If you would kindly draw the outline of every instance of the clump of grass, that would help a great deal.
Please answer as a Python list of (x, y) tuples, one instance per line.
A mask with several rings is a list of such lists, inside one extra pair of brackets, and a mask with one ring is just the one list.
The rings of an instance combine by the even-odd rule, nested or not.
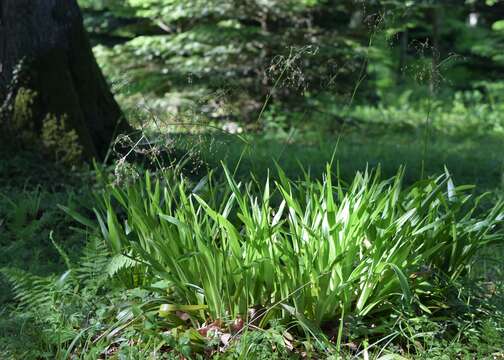
[(502, 240), (504, 236), (497, 226), (504, 218), (504, 204), (500, 201), (487, 211), (477, 210), (483, 196), (473, 197), (468, 186), (455, 186), (448, 172), (438, 178), (420, 181), (407, 188), (403, 187), (403, 170), (389, 180), (381, 180), (379, 170), (357, 173), (353, 182), (347, 185), (334, 176), (329, 164), (322, 180), (313, 180), (307, 175), (303, 181), (292, 181), (278, 168), (278, 181), (237, 183), (226, 168), (224, 182), (216, 182), (210, 172), (195, 188), (183, 179), (167, 176), (157, 179), (147, 172), (145, 178), (122, 186), (110, 185), (98, 197), (97, 224), (74, 213), (75, 219), (100, 232), (116, 257), (135, 270), (136, 284), (162, 290), (161, 317), (177, 322), (176, 311), (188, 311), (196, 323), (244, 319), (246, 324), (263, 327), (272, 319), (294, 320), (309, 333), (316, 335), (323, 324), (332, 320), (340, 329), (345, 317), (367, 319), (375, 324), (385, 320), (393, 308), (431, 314), (446, 305), (440, 303), (446, 283), (456, 280), (467, 271), (476, 253), (484, 247)]

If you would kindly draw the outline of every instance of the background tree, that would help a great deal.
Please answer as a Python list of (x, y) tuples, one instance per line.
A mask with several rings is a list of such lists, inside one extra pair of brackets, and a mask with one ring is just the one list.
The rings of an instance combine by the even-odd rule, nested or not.
[(109, 90), (108, 86), (95, 60), (83, 23), (79, 6), (75, 0), (3, 0), (0, 5), (0, 100), (3, 105), (3, 123), (8, 128), (15, 129), (21, 125), (12, 122), (22, 119), (33, 134), (40, 134), (44, 127), (44, 121), (53, 120), (55, 129), (64, 128), (68, 131), (73, 131), (86, 157), (103, 157), (115, 133), (127, 129), (120, 109)]
[[(500, 55), (498, 34), (492, 28), (503, 9), (503, 1), (478, 0), (437, 2), (431, 0), (399, 1), (273, 0), (227, 0), (211, 1), (189, 0), (80, 0), (86, 14), (86, 24), (96, 44), (95, 51), (106, 75), (114, 81), (128, 83), (128, 93), (121, 100), (126, 109), (147, 101), (164, 112), (182, 112), (186, 108), (195, 108), (209, 118), (219, 120), (224, 113), (243, 121), (255, 120), (267, 94), (271, 94), (270, 104), (292, 111), (313, 108), (326, 112), (337, 103), (337, 109), (344, 109), (357, 86), (359, 95), (353, 100), (363, 103), (377, 103), (388, 98), (394, 100), (402, 89), (418, 89), (427, 96), (445, 96), (441, 92), (431, 93), (431, 84), (437, 83), (450, 96), (457, 91), (471, 90), (502, 77), (504, 70)], [(272, 89), (287, 64), (281, 85)], [(473, 12), (478, 19), (477, 23), (470, 23), (469, 18)]]
[(272, 93), (273, 99), (299, 105), (299, 95), (308, 87), (312, 90), (329, 90), (344, 94), (350, 91), (362, 62), (368, 42), (368, 29), (373, 26), (373, 19), (362, 20), (373, 8), (352, 1), (286, 0), (260, 1), (256, 0), (182, 1), (156, 0), (150, 1), (103, 1), (83, 0), (82, 4), (87, 11), (87, 26), (100, 44), (95, 50), (106, 73), (115, 81), (128, 81), (130, 95), (138, 94), (131, 103), (132, 108), (145, 98), (160, 99), (158, 108), (182, 111), (187, 107), (197, 107), (209, 118), (218, 118), (224, 111), (244, 121), (254, 120), (265, 99), (284, 70), (281, 83)]

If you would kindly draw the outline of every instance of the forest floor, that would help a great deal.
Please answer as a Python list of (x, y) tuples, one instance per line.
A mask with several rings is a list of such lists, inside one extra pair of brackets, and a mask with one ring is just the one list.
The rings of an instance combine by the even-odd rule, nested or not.
[[(322, 175), (326, 163), (334, 158), (343, 179), (351, 180), (357, 170), (380, 165), (385, 177), (393, 176), (400, 166), (406, 166), (406, 183), (411, 183), (423, 177), (444, 173), (448, 169), (457, 184), (476, 184), (478, 193), (489, 191), (493, 200), (504, 194), (504, 159), (502, 155), (502, 140), (490, 137), (474, 138), (431, 137), (427, 143), (418, 135), (383, 135), (349, 134), (316, 141), (312, 140), (267, 139), (257, 135), (243, 137), (219, 135), (178, 136), (177, 146), (191, 151), (188, 167), (196, 169), (191, 176), (197, 178), (209, 168), (218, 169), (222, 161), (241, 178), (250, 178), (250, 172), (258, 179), (264, 179), (277, 161), (290, 178), (302, 177), (301, 165), (315, 177)], [(61, 246), (72, 260), (78, 258), (86, 240), (82, 234), (74, 230), (76, 223), (58, 208), (58, 204), (82, 208), (93, 204), (92, 190), (95, 185), (94, 174), (89, 168), (72, 170), (50, 165), (34, 154), (21, 153), (0, 155), (0, 268), (19, 268), (40, 276), (63, 273), (65, 269), (65, 261), (51, 239)], [(471, 272), (472, 279), (492, 289), (484, 296), (488, 304), (482, 307), (495, 309), (493, 314), (484, 313), (478, 318), (472, 313), (468, 318), (452, 319), (457, 329), (451, 338), (439, 338), (432, 336), (428, 342), (417, 345), (425, 351), (416, 353), (415, 358), (432, 359), (504, 359), (504, 264), (501, 260), (504, 255), (504, 246), (489, 249), (478, 255), (478, 260)], [(30, 325), (33, 320), (17, 308), (9, 284), (0, 277), (0, 359), (52, 358), (54, 349), (38, 338), (36, 328)], [(435, 332), (434, 319), (425, 319), (409, 330), (413, 342), (428, 332)], [(370, 358), (379, 358), (382, 349), (387, 353), (394, 350), (394, 345), (382, 343), (369, 352)], [(266, 359), (273, 358), (274, 348), (266, 346), (258, 357)], [(258, 337), (256, 346), (262, 346), (268, 341)], [(235, 352), (228, 358), (241, 358)], [(361, 352), (357, 358), (367, 355)]]

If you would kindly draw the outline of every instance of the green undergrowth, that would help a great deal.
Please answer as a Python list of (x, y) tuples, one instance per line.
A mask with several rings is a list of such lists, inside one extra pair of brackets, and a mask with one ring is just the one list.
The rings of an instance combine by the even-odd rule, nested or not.
[[(53, 165), (44, 155), (22, 151), (15, 153), (2, 149), (0, 154), (0, 267), (18, 267), (38, 275), (46, 275), (61, 271), (64, 265), (55, 248), (51, 245), (50, 234), (64, 240), (66, 246), (78, 252), (82, 246), (82, 238), (69, 228), (73, 223), (56, 206), (60, 203), (86, 203), (91, 185), (90, 179), (92, 175), (85, 169), (71, 171), (58, 165)], [(4, 279), (0, 279), (0, 307), (11, 295), (9, 289)]]
[[(15, 152), (2, 147), (0, 154), (0, 268), (17, 268), (29, 273), (43, 277), (64, 271), (65, 263), (52, 243), (51, 237), (59, 242), (74, 257), (78, 257), (85, 239), (70, 228), (76, 224), (56, 207), (60, 203), (80, 205), (87, 203), (90, 192), (92, 174), (85, 168), (71, 170), (55, 164), (42, 154), (20, 150)], [(35, 329), (26, 324), (27, 318), (23, 312), (16, 312), (12, 289), (6, 278), (0, 275), (0, 349), (10, 348), (10, 342), (18, 337), (21, 332), (33, 333), (33, 344), (30, 348), (37, 348), (40, 344), (36, 337)], [(0, 350), (0, 358), (9, 358), (3, 354)], [(21, 344), (26, 338), (22, 336), (19, 339)]]
[[(420, 358), (431, 359), (502, 357), (504, 293), (503, 245), (486, 243), (500, 238), (499, 196), (502, 190), (502, 163), (499, 138), (432, 136), (428, 141), (413, 134), (371, 134), (350, 132), (324, 139), (250, 135), (168, 135), (169, 139), (186, 162), (184, 173), (155, 170), (149, 175), (135, 163), (96, 172), (85, 168), (68, 169), (52, 165), (35, 153), (2, 154), (0, 165), (0, 296), (0, 357), (8, 359), (67, 358), (171, 358), (325, 358), (329, 356), (348, 358)], [(456, 188), (458, 183), (476, 183), (476, 188)], [(145, 142), (156, 144), (156, 135), (145, 135)], [(159, 159), (144, 166), (157, 168), (163, 161)], [(369, 170), (379, 165), (381, 174)], [(488, 189), (490, 193), (477, 200)]]
[[(270, 177), (253, 176), (252, 180), (239, 180), (226, 169), (191, 180), (169, 171), (151, 174), (137, 170), (142, 175), (117, 182), (112, 171), (99, 170), (96, 186), (85, 195), (59, 197), (60, 209), (41, 199), (48, 194), (26, 196), (27, 208), (38, 209), (41, 205), (50, 208), (54, 233), (37, 230), (52, 226), (40, 217), (18, 216), (24, 200), (5, 200), (18, 206), (7, 211), (7, 234), (17, 234), (16, 215), (35, 228), (26, 238), (42, 238), (55, 264), (51, 276), (37, 268), (24, 267), (22, 259), (15, 260), (16, 251), (9, 252), (11, 259), (2, 263), (4, 281), (9, 281), (15, 300), (3, 299), (0, 338), (3, 358), (112, 358), (125, 359), (170, 358), (282, 359), (293, 358), (437, 358), (501, 356), (504, 323), (502, 269), (498, 259), (502, 251), (503, 204), (486, 195), (478, 195), (472, 187), (456, 186), (450, 173), (407, 184), (403, 169), (388, 179), (377, 170), (360, 172), (348, 183), (339, 175), (335, 162), (318, 177), (289, 178), (280, 168)], [(82, 251), (72, 247), (66, 236), (80, 238), (85, 245)], [(24, 243), (28, 249), (35, 249), (42, 244)], [(36, 258), (26, 259), (27, 264), (44, 262)], [(77, 201), (92, 195), (95, 200)]]

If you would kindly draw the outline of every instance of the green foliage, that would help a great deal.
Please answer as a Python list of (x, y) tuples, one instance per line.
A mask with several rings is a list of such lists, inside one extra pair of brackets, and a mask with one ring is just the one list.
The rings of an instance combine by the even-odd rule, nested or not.
[(68, 129), (67, 122), (68, 118), (65, 114), (59, 118), (52, 114), (47, 114), (43, 121), (41, 133), (41, 138), (43, 145), (45, 148), (57, 162), (67, 165), (76, 165), (82, 158), (83, 148), (80, 144), (78, 135), (74, 129)]
[[(100, 322), (88, 323), (90, 315), (97, 311), (98, 305), (104, 306), (104, 304), (97, 302), (95, 298), (106, 283), (106, 269), (108, 253), (99, 239), (91, 239), (84, 249), (83, 254), (74, 265), (67, 261), (68, 270), (59, 277), (52, 276), (46, 277), (36, 276), (21, 270), (5, 268), (0, 271), (11, 284), (22, 315), (25, 321), (29, 321), (32, 328), (39, 331), (35, 338), (42, 344), (38, 345), (48, 353), (36, 355), (25, 352), (25, 356), (50, 357), (52, 353), (58, 359), (63, 359), (70, 343), (87, 331), (95, 330), (100, 328)], [(57, 246), (58, 250), (64, 258), (69, 259), (67, 255)], [(35, 350), (34, 347), (25, 349), (25, 351)], [(20, 344), (13, 343), (9, 346), (15, 346)], [(19, 352), (21, 349), (13, 349)]]
[[(144, 267), (145, 282), (167, 281), (166, 288), (180, 304), (208, 306), (209, 314), (214, 320), (246, 315), (252, 303), (267, 309), (263, 326), (269, 317), (296, 317), (301, 324), (306, 320), (318, 325), (343, 314), (364, 317), (388, 311), (390, 305), (417, 306), (429, 313), (439, 306), (429, 301), (443, 293), (437, 282), (446, 278), (453, 281), (466, 271), (474, 255), (485, 246), (501, 239), (501, 235), (492, 231), (501, 220), (503, 207), (501, 202), (484, 214), (473, 216), (480, 199), (473, 200), (464, 191), (465, 187), (455, 187), (449, 175), (433, 180), (419, 182), (408, 189), (402, 190), (402, 172), (389, 181), (379, 181), (379, 175), (359, 174), (348, 188), (332, 178), (329, 167), (322, 183), (309, 180), (299, 183), (291, 182), (280, 173), (280, 181), (271, 187), (268, 181), (256, 190), (253, 183), (237, 184), (226, 171), (227, 181), (224, 185), (202, 184), (193, 192), (184, 182), (176, 184), (169, 181), (163, 186), (147, 174), (145, 180), (123, 188), (112, 186), (104, 195), (97, 215), (102, 235), (114, 253), (132, 257)], [(282, 310), (281, 304), (292, 306), (293, 311)], [(426, 292), (433, 294), (425, 299)]]
[(286, 359), (296, 359), (301, 357), (289, 350), (288, 345), (292, 346), (289, 342), (289, 335), (286, 330), (279, 326), (276, 326), (264, 331), (248, 331), (244, 333), (239, 342), (234, 343), (224, 355), (214, 357), (217, 359), (250, 359), (252, 358), (260, 360), (275, 359), (275, 360)]
[(362, 126), (374, 126), (378, 125), (388, 127), (390, 131), (395, 129), (399, 132), (414, 131), (420, 127), (429, 126), (429, 130), (443, 134), (469, 137), (490, 134), (501, 137), (504, 132), (504, 120), (500, 114), (503, 107), (500, 101), (495, 102), (485, 101), (483, 93), (477, 91), (455, 92), (452, 101), (430, 100), (416, 105), (411, 99), (413, 92), (408, 92), (389, 105), (381, 104), (377, 106), (361, 105), (356, 106), (350, 112), (350, 116), (359, 119)]
[[(94, 48), (98, 58), (109, 79), (114, 83), (121, 102), (127, 109), (134, 109), (140, 102), (158, 111), (159, 118), (175, 122), (190, 109), (193, 114), (193, 122), (200, 121), (199, 116), (218, 122), (229, 117), (246, 122), (258, 120), (263, 103), (303, 113), (313, 105), (312, 96), (329, 92), (328, 102), (314, 109), (317, 115), (336, 102), (344, 111), (358, 99), (366, 103), (396, 98), (405, 87), (415, 90), (411, 99), (429, 99), (441, 89), (452, 95), (455, 91), (479, 89), (481, 81), (492, 83), (502, 75), (502, 34), (499, 20), (493, 15), (502, 9), (500, 2), (475, 5), (468, 3), (455, 7), (424, 1), (405, 2), (389, 1), (383, 3), (342, 1), (335, 4), (326, 1), (276, 0), (262, 1), (248, 0), (206, 1), (135, 0), (131, 1), (82, 1), (84, 8), (93, 10), (88, 17), (90, 21), (106, 15), (110, 30), (97, 30), (101, 39), (108, 34), (113, 38)], [(477, 24), (468, 23), (469, 14), (476, 16)], [(114, 42), (115, 36), (120, 36), (123, 40)], [(93, 32), (96, 26), (90, 25), (89, 30)]]
[[(75, 245), (75, 235), (67, 229), (70, 224), (60, 212), (54, 208), (56, 203), (66, 198), (67, 194), (63, 193), (52, 194), (37, 188), (33, 190), (17, 191), (11, 188), (8, 194), (3, 191), (0, 195), (0, 217), (1, 221), (0, 234), (0, 250), (4, 256), (0, 260), (0, 268), (8, 265), (21, 267), (27, 271), (32, 271), (42, 275), (57, 270), (61, 264), (58, 254), (52, 246), (49, 237), (51, 231), (57, 231), (66, 237), (68, 246)], [(4, 296), (8, 293), (2, 293), (2, 301)]]
[[(140, 359), (156, 354), (161, 358), (214, 358), (218, 359), (324, 357), (346, 352), (346, 348), (327, 341), (342, 322), (342, 341), (361, 343), (363, 337), (392, 336), (402, 340), (368, 352), (377, 354), (402, 352), (458, 355), (462, 353), (487, 355), (499, 351), (501, 304), (491, 305), (486, 282), (472, 293), (458, 289), (456, 282), (464, 280), (476, 252), (501, 239), (500, 220), (502, 204), (482, 211), (464, 187), (454, 187), (448, 174), (439, 178), (420, 182), (408, 188), (402, 185), (402, 172), (391, 180), (381, 181), (378, 174), (360, 173), (350, 185), (334, 178), (328, 168), (323, 180), (290, 181), (279, 171), (278, 181), (238, 183), (228, 174), (221, 183), (211, 174), (196, 185), (167, 172), (124, 183), (97, 187), (93, 204), (98, 224), (80, 214), (78, 202), (63, 209), (89, 230), (77, 234), (87, 238), (85, 249), (77, 252), (61, 241), (61, 235), (46, 234), (66, 265), (59, 275), (34, 275), (3, 263), (2, 276), (10, 282), (17, 301), (0, 311), (7, 314), (0, 323), (0, 355), (4, 358), (74, 358), (93, 359), (104, 355)], [(11, 231), (46, 206), (45, 195), (38, 195), (16, 202), (7, 224)], [(99, 178), (107, 183), (113, 180), (113, 174), (100, 169)], [(448, 313), (447, 320), (426, 320), (431, 311), (441, 319)], [(29, 323), (30, 327), (23, 331), (22, 323)], [(35, 237), (34, 232), (21, 237)], [(243, 320), (244, 327), (235, 327)]]
[[(347, 79), (352, 77), (358, 61), (366, 54), (359, 35), (347, 34), (343, 24), (332, 28), (312, 23), (310, 19), (324, 12), (328, 21), (346, 11), (351, 6), (349, 1), (332, 8), (320, 2), (292, 0), (286, 1), (170, 1), (160, 0), (156, 1), (133, 1), (109, 4), (109, 9), (118, 16), (125, 16), (139, 23), (146, 20), (158, 31), (139, 28), (133, 39), (112, 47), (98, 46), (95, 50), (100, 63), (112, 82), (122, 84), (126, 81), (129, 85), (123, 88), (122, 102), (129, 108), (134, 107), (133, 95), (139, 93), (162, 102), (173, 112), (183, 112), (189, 102), (194, 110), (199, 100), (193, 97), (195, 87), (212, 100), (204, 103), (202, 110), (208, 118), (219, 118), (214, 114), (222, 112), (227, 116), (235, 116), (243, 120), (254, 120), (265, 95), (282, 71), (281, 59), (293, 59), (289, 54), (303, 52), (289, 67), (287, 74), (282, 75), (283, 90), (275, 93), (275, 99), (298, 99), (301, 91), (309, 85), (314, 88), (327, 87), (334, 76)], [(223, 110), (222, 99), (215, 99), (215, 92), (220, 90), (227, 92), (228, 101), (232, 106)], [(180, 93), (186, 102), (178, 104), (175, 97), (166, 93)], [(341, 86), (340, 93), (349, 90), (349, 86)], [(300, 50), (308, 47), (312, 49), (310, 53)], [(127, 75), (120, 69), (129, 68)]]
[(34, 127), (33, 108), (36, 98), (38, 95), (35, 91), (22, 87), (17, 92), (14, 102), (13, 108), (12, 122), (9, 126), (11, 132), (23, 142), (29, 145), (37, 141)]
[(39, 150), (42, 148), (52, 156), (56, 162), (66, 165), (76, 165), (82, 158), (83, 149), (79, 142), (79, 137), (74, 129), (69, 129), (67, 125), (68, 119), (66, 115), (59, 117), (52, 114), (47, 114), (42, 121), (41, 129), (37, 128), (40, 120), (35, 112), (36, 101), (38, 96), (38, 93), (28, 88), (22, 87), (17, 90), (16, 96), (13, 103), (12, 118), (7, 120), (7, 129), (9, 134), (14, 138), (19, 140), (24, 148)]

